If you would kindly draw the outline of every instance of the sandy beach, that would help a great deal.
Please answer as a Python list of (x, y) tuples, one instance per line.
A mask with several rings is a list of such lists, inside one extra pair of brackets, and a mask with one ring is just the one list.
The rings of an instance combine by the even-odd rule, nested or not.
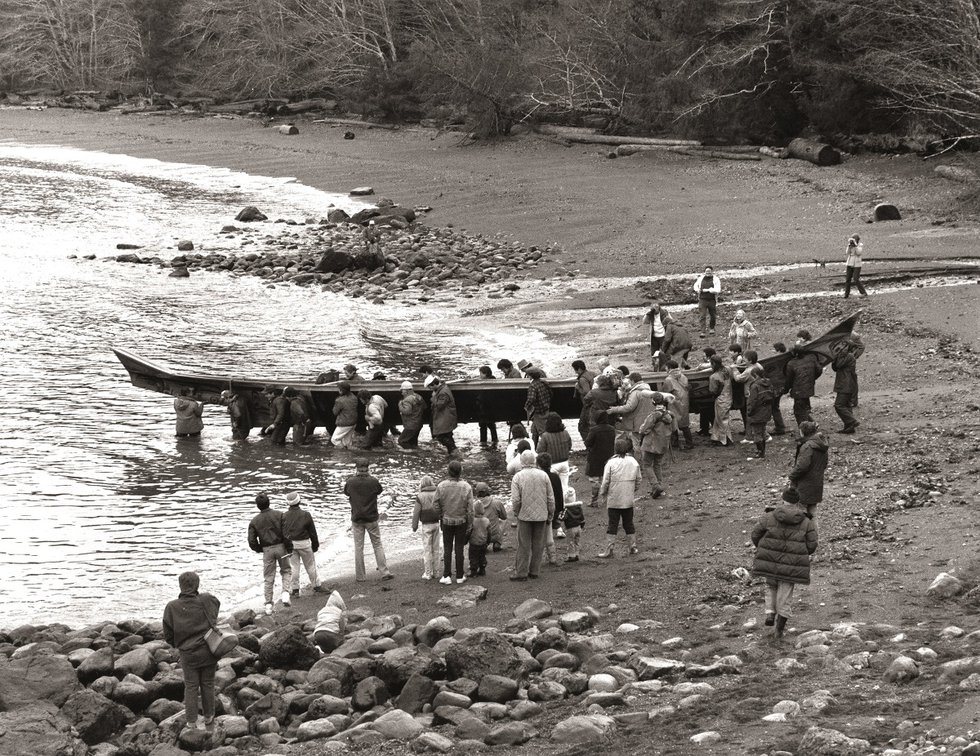
[[(707, 263), (721, 269), (790, 263), (810, 265), (757, 276), (743, 286), (765, 352), (804, 326), (817, 335), (860, 306), (865, 312), (860, 330), (869, 349), (858, 365), (861, 378), (860, 433), (837, 436), (829, 367), (819, 385), (814, 411), (833, 445), (827, 492), (819, 514), (821, 544), (796, 622), (798, 632), (843, 621), (891, 623), (918, 638), (950, 624), (977, 630), (975, 611), (967, 601), (936, 605), (924, 590), (940, 570), (976, 576), (976, 521), (967, 514), (978, 493), (980, 286), (914, 286), (892, 293), (845, 301), (836, 294), (846, 238), (861, 233), (869, 272), (978, 256), (980, 228), (964, 200), (965, 187), (934, 176), (933, 163), (911, 155), (854, 157), (838, 168), (821, 168), (799, 161), (724, 162), (656, 152), (610, 160), (604, 150), (528, 136), (497, 144), (460, 145), (460, 134), (357, 128), (355, 140), (343, 140), (343, 128), (299, 122), (300, 135), (286, 137), (254, 120), (0, 110), (3, 138), (27, 143), (50, 143), (283, 176), (332, 192), (365, 185), (401, 204), (433, 207), (424, 222), (562, 248), (512, 300), (466, 316), (537, 327), (556, 340), (575, 345), (587, 361), (605, 353), (630, 365), (648, 365), (647, 336), (637, 321), (654, 290), (633, 279), (697, 271)], [(603, 630), (640, 618), (662, 621), (661, 640), (681, 635), (700, 657), (729, 653), (741, 644), (744, 623), (761, 615), (761, 591), (732, 577), (732, 569), (751, 564), (747, 534), (764, 506), (778, 495), (794, 453), (789, 434), (773, 443), (765, 461), (749, 461), (742, 446), (675, 453), (664, 500), (644, 499), (638, 515), (642, 551), (635, 559), (595, 560), (596, 545), (604, 539), (604, 512), (588, 509), (583, 562), (551, 569), (532, 587), (507, 581), (512, 548), (490, 557), (489, 598), (474, 608), (450, 613), (458, 626), (504, 625), (516, 604), (534, 594), (565, 610), (590, 604), (604, 612)], [(751, 696), (793, 698), (832, 686), (844, 704), (823, 719), (832, 727), (857, 718), (863, 735), (913, 716), (946, 733), (964, 729), (976, 712), (973, 694), (942, 698), (938, 680), (911, 690), (894, 707), (875, 692), (880, 674), (853, 679), (830, 667), (804, 677), (761, 675), (722, 686), (712, 706), (695, 709), (663, 726), (662, 737), (686, 754), (696, 728), (731, 732), (725, 752), (757, 752), (792, 742), (756, 717), (747, 722), (738, 712), (739, 701)], [(418, 624), (447, 611), (435, 603), (443, 588), (418, 581), (420, 566), (410, 561), (392, 584), (340, 582), (352, 601)], [(892, 202), (904, 213), (900, 222), (867, 224), (877, 202)], [(718, 336), (694, 344), (725, 347), (733, 307), (720, 306)], [(308, 617), (324, 600), (305, 596), (293, 603), (293, 619)], [(626, 737), (607, 752), (634, 753), (644, 740)], [(777, 294), (829, 289), (827, 297), (784, 299)], [(588, 481), (573, 477), (579, 495), (588, 498)], [(943, 720), (912, 714), (920, 704)], [(682, 316), (696, 338), (694, 319)]]

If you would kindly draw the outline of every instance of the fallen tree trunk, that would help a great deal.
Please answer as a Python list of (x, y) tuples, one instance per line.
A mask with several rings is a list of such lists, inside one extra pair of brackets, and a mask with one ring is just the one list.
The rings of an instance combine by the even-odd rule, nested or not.
[(681, 147), (668, 148), (672, 152), (689, 156), (741, 161), (761, 161), (761, 157), (758, 153), (753, 154), (740, 152), (730, 152), (714, 150), (696, 149)]
[(980, 182), (980, 175), (971, 169), (959, 166), (940, 165), (935, 168), (933, 172), (942, 177), (951, 180), (966, 183), (976, 183)]
[(759, 147), (759, 153), (762, 155), (778, 159), (787, 159), (789, 156), (788, 151), (784, 148), (772, 148), (767, 146)]
[(702, 145), (699, 141), (691, 140), (608, 135), (598, 134), (586, 130), (569, 127), (561, 127), (544, 125), (537, 128), (540, 133), (559, 137), (575, 143), (615, 145), (648, 145), (665, 147), (672, 146), (679, 146), (698, 147)]
[(791, 141), (787, 148), (788, 157), (804, 160), (823, 167), (828, 166), (839, 165), (842, 161), (839, 151), (828, 145), (813, 140), (798, 138)]
[(305, 112), (312, 110), (322, 110), (327, 109), (328, 101), (323, 98), (314, 98), (285, 104), (279, 106), (277, 112), (281, 114), (295, 114)]
[(336, 125), (351, 126), (363, 126), (369, 128), (374, 128), (392, 130), (403, 130), (404, 127), (394, 124), (385, 124), (353, 119), (326, 118), (312, 120), (311, 123), (320, 123)]
[(245, 114), (253, 111), (272, 112), (286, 103), (285, 100), (262, 98), (208, 106), (207, 111), (213, 113), (226, 113)]

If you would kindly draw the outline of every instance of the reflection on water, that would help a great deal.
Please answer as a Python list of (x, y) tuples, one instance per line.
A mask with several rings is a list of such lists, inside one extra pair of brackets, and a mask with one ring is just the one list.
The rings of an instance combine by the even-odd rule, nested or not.
[[(177, 573), (197, 568), (226, 605), (258, 595), (260, 566), (245, 540), (255, 492), (303, 490), (322, 537), (318, 561), (326, 574), (349, 567), (350, 542), (342, 482), (350, 472), (351, 455), (319, 447), (275, 449), (258, 437), (235, 444), (222, 408), (207, 406), (201, 439), (175, 439), (171, 399), (132, 387), (109, 345), (121, 345), (164, 363), (207, 371), (301, 378), (348, 362), (398, 378), (425, 360), (447, 375), (465, 375), (505, 354), (516, 359), (522, 346), (547, 367), (573, 359), (569, 348), (550, 346), (535, 332), (491, 332), (455, 323), (451, 310), (394, 304), (379, 305), (289, 286), (270, 287), (259, 279), (201, 272), (188, 279), (172, 279), (155, 267), (66, 259), (68, 254), (113, 254), (117, 241), (139, 243), (158, 253), (179, 238), (191, 238), (199, 248), (212, 249), (221, 241), (216, 232), (245, 204), (255, 204), (272, 217), (320, 217), (329, 203), (342, 204), (346, 199), (274, 179), (54, 148), (27, 148), (0, 141), (0, 210), (5, 232), (0, 239), (0, 382), (0, 481), (4, 526), (0, 531), (0, 627), (55, 619), (75, 624), (130, 615), (154, 617), (174, 590)], [(446, 457), (436, 449), (412, 454), (374, 454), (378, 475), (392, 501), (384, 540), (393, 552), (409, 541), (412, 497), (420, 473), (441, 469)], [(474, 428), (458, 434), (469, 444), (467, 472), (503, 482), (500, 457), (473, 449)], [(263, 234), (287, 227), (266, 225)]]

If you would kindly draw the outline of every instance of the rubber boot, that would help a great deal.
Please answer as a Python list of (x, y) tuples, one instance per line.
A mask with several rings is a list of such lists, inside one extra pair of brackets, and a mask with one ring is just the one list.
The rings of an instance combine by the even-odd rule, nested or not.
[(547, 560), (549, 565), (557, 565), (558, 563), (556, 556), (556, 547), (553, 545), (549, 546), (546, 546), (546, 550)]
[(757, 453), (758, 458), (765, 458), (766, 444), (765, 440), (756, 443)]
[(614, 555), (613, 551), (615, 543), (615, 535), (607, 535), (607, 544), (605, 549), (599, 552), (598, 558), (612, 558)]
[(600, 484), (596, 482), (592, 484), (592, 496), (590, 504), (591, 507), (596, 508), (599, 506), (599, 498)]
[(781, 615), (777, 615), (775, 621), (775, 637), (780, 640), (783, 636), (787, 618)]
[(630, 534), (629, 537), (629, 554), (638, 554), (637, 538), (636, 534)]
[(683, 434), (686, 446), (681, 449), (693, 449), (694, 445), (693, 437), (689, 426), (687, 428), (680, 429)]

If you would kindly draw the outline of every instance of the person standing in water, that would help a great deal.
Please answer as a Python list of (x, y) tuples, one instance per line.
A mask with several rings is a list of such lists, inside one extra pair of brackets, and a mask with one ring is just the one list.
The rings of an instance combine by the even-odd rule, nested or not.
[(175, 398), (173, 404), (176, 415), (176, 437), (199, 437), (203, 427), (202, 415), (203, 411), (203, 403), (192, 399), (193, 389), (189, 388), (182, 388), (179, 396)]

